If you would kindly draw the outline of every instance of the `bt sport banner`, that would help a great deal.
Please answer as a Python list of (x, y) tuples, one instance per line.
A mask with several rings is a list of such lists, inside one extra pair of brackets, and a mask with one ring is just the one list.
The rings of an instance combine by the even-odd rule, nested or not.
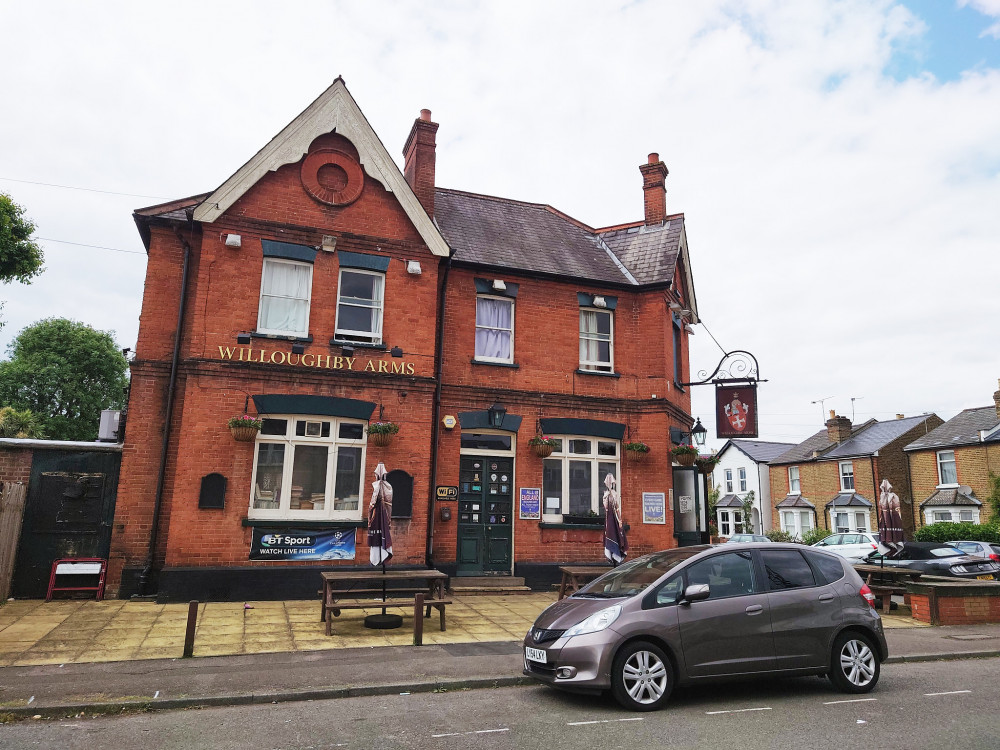
[(322, 530), (271, 529), (264, 527), (254, 527), (249, 560), (354, 560), (356, 553), (355, 542), (357, 529), (347, 528)]
[(757, 403), (756, 384), (731, 385), (716, 385), (716, 433), (718, 438), (758, 438)]

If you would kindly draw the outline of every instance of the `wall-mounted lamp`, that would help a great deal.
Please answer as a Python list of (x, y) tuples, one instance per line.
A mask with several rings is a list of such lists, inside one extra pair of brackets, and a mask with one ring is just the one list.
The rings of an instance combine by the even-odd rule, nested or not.
[(241, 235), (235, 234), (225, 234), (224, 237), (224, 242), (226, 247), (235, 248), (240, 248), (242, 243)]
[(237, 336), (237, 343), (241, 345), (249, 345), (251, 342), (251, 334), (247, 332), (240, 332)]
[(351, 346), (342, 346), (341, 350), (344, 357), (350, 357), (354, 356), (355, 352), (354, 348)]
[(674, 427), (670, 427), (670, 434), (671, 442), (678, 444), (684, 443), (689, 439), (693, 439), (695, 444), (700, 447), (705, 445), (708, 430), (702, 424), (699, 417), (690, 432), (686, 432)]
[(678, 313), (683, 307), (677, 302), (670, 302), (669, 307), (672, 312)]
[(323, 235), (322, 240), (321, 249), (327, 252), (335, 252), (336, 244), (337, 240), (336, 237), (328, 235)]
[(390, 349), (390, 353), (393, 358), (399, 358), (403, 357), (404, 353), (401, 347), (395, 346)]
[(416, 275), (420, 275), (422, 271), (419, 261), (411, 260), (406, 261), (406, 270), (408, 274)]
[(506, 412), (506, 408), (497, 400), (488, 410), (488, 420), (491, 427), (495, 429), (501, 429), (503, 422)]
[(300, 343), (293, 343), (291, 353), (297, 355), (301, 355), (305, 353), (305, 345)]
[(500, 279), (495, 279), (492, 283), (492, 288), (497, 291), (506, 291), (506, 285), (504, 281)]
[(594, 296), (593, 301), (593, 306), (597, 308), (607, 308), (607, 302), (603, 296)]
[(440, 506), (440, 521), (447, 521), (451, 520), (451, 510), (450, 506)]

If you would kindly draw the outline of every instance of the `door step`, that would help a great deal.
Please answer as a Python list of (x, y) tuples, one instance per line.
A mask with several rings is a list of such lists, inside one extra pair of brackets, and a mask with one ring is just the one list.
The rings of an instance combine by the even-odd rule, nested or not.
[(524, 594), (531, 593), (530, 587), (526, 586), (523, 577), (501, 576), (461, 577), (451, 577), (449, 588), (452, 594), (469, 596), (473, 595)]

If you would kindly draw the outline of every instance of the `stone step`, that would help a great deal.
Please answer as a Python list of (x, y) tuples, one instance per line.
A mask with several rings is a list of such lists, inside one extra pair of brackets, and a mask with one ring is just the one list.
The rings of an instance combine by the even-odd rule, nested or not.
[(526, 586), (523, 577), (503, 576), (473, 576), (463, 577), (455, 576), (450, 579), (449, 589), (453, 594), (463, 595), (518, 594), (532, 593), (530, 587)]
[(450, 593), (457, 596), (479, 596), (514, 595), (529, 594), (533, 593), (532, 589), (527, 586), (491, 587), (468, 587), (451, 585), (449, 588)]

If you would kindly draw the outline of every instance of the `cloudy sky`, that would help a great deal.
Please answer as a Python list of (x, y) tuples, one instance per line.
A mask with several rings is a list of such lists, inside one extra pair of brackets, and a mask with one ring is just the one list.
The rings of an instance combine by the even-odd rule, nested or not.
[[(135, 347), (146, 259), (131, 216), (132, 209), (215, 189), (340, 75), (397, 162), (412, 121), (425, 106), (438, 123), (438, 185), (550, 204), (595, 227), (642, 218), (641, 163), (655, 150), (669, 167), (667, 210), (685, 212), (702, 327), (694, 338), (692, 372), (714, 369), (723, 349), (750, 349), (761, 363), (761, 439), (796, 442), (821, 428), (826, 409), (860, 420), (935, 412), (947, 419), (964, 408), (988, 405), (1000, 377), (997, 218), (1000, 201), (1000, 0), (789, 0), (497, 2), (19, 2), (0, 0), (6, 32), (0, 54), (5, 80), (0, 132), (0, 188), (27, 209), (46, 253), (46, 272), (30, 286), (1, 285), (0, 354), (21, 328), (46, 316), (67, 316), (113, 332), (121, 347)], [(695, 388), (694, 411), (711, 429), (711, 389)]]

